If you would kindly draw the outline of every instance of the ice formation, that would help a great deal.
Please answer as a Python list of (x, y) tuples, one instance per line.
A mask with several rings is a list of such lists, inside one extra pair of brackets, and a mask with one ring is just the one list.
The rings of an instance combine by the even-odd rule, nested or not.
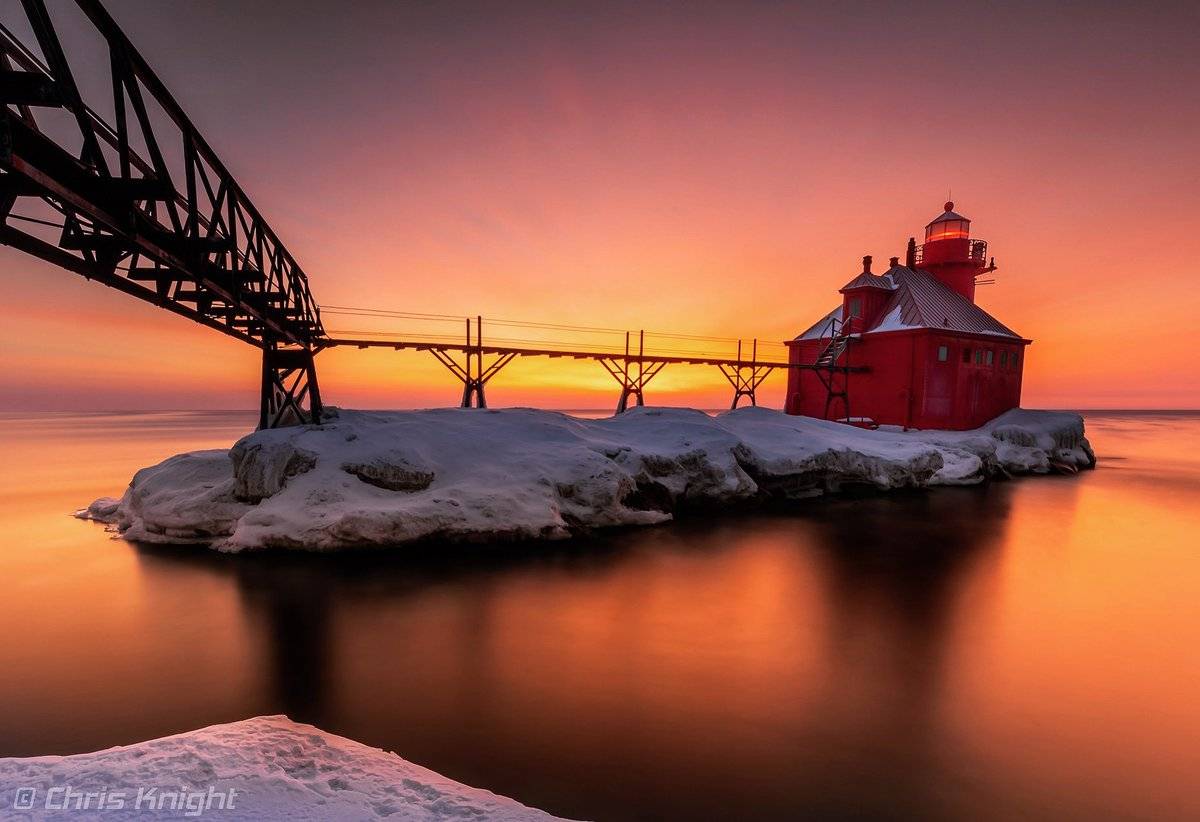
[(484, 819), (502, 822), (549, 821), (557, 818), (484, 790), (468, 787), (390, 753), (278, 716), (265, 716), (87, 754), (0, 759), (0, 816), (6, 819), (78, 818), (106, 820), (212, 818), (223, 820), (413, 820)]
[(608, 419), (586, 420), (551, 411), (449, 409), (397, 412), (339, 411), (321, 425), (257, 431), (228, 449), (184, 453), (137, 472), (122, 499), (100, 498), (78, 515), (108, 522), (127, 539), (150, 542), (195, 543), (230, 551), (264, 548), (334, 549), (407, 544), (420, 541), (560, 538), (595, 528), (661, 523), (680, 511), (810, 497), (853, 485), (893, 488), (978, 483), (990, 477), (1091, 467), (1095, 461), (1078, 414), (1013, 409), (977, 430), (967, 432), (870, 430), (753, 407), (713, 416), (689, 409), (640, 408)]

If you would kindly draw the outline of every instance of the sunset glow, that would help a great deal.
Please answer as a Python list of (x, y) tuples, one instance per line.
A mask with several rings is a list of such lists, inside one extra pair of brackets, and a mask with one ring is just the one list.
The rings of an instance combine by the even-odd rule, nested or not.
[(510, 822), (609, 819), (1199, 820), (1200, 643), (1200, 284), (1191, 243), (1200, 231), (1200, 4), (586, 0), (15, 0), (0, 4), (0, 521), (0, 626), (0, 816), (142, 819), (145, 812), (229, 820), (474, 818)]
[[(1027, 351), (1023, 404), (1032, 407), (1200, 407), (1191, 240), (1200, 224), (1195, 146), (1200, 104), (1176, 79), (1195, 75), (1200, 59), (1175, 33), (1197, 22), (1197, 8), (1009, 7), (953, 13), (858, 4), (835, 9), (792, 6), (611, 6), (586, 12), (571, 4), (531, 10), (380, 3), (312, 4), (282, 16), (268, 8), (114, 0), (108, 5), (304, 267), (321, 304), (780, 341), (797, 334), (839, 302), (836, 289), (858, 271), (861, 255), (903, 256), (905, 243), (937, 215), (949, 192), (997, 262), (996, 284), (980, 288), (978, 303), (1034, 343)], [(9, 409), (247, 408), (255, 405), (260, 359), (253, 348), (9, 249), (0, 247), (5, 367), (0, 406)], [(456, 405), (461, 388), (428, 353), (335, 349), (319, 354), (321, 387), (329, 404), (362, 407)], [(596, 362), (519, 358), (488, 386), (490, 404), (607, 409), (617, 386)], [(649, 403), (726, 407), (729, 388), (715, 367), (671, 366), (646, 390)], [(331, 314), (328, 330), (398, 331), (398, 324)], [(768, 379), (759, 402), (781, 407), (784, 376)]]

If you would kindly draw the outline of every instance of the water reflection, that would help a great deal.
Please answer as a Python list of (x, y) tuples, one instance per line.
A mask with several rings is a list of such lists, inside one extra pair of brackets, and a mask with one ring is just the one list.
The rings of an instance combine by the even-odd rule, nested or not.
[[(973, 818), (1152, 817), (1168, 811), (1198, 811), (1191, 741), (1200, 730), (1200, 665), (1188, 651), (1200, 638), (1200, 560), (1189, 543), (1200, 509), (1193, 485), (1153, 482), (1156, 461), (1171, 459), (1168, 446), (1140, 441), (1159, 423), (1096, 423), (1126, 460), (1087, 476), (812, 502), (797, 509), (735, 518), (692, 519), (667, 527), (549, 545), (456, 547), (332, 556), (283, 554), (231, 556), (185, 549), (127, 545), (60, 514), (81, 496), (77, 479), (24, 497), (4, 514), (29, 526), (0, 559), (14, 585), (0, 607), (8, 674), (0, 679), (0, 754), (27, 754), (92, 749), (263, 713), (280, 713), (391, 750), (459, 779), (565, 815), (593, 818)], [(165, 424), (142, 439), (124, 431), (129, 459), (141, 461), (170, 434)], [(74, 433), (63, 451), (87, 450)]]
[(819, 810), (822, 816), (852, 816), (859, 812), (882, 818), (929, 818), (950, 811), (942, 796), (941, 776), (952, 764), (945, 761), (941, 708), (948, 667), (953, 664), (954, 631), (960, 624), (960, 609), (969, 607), (970, 578), (982, 567), (994, 566), (1004, 541), (1012, 500), (1011, 487), (1001, 485), (982, 489), (948, 489), (936, 494), (910, 494), (864, 501), (836, 501), (812, 513), (816, 553), (824, 583), (824, 608), (831, 620), (825, 652), (829, 664), (820, 705), (815, 709), (811, 737), (833, 739), (835, 748), (851, 752), (849, 761), (820, 756), (812, 763), (818, 775), (812, 786), (860, 784), (864, 790), (848, 799), (845, 790), (834, 791)]
[[(140, 568), (147, 577), (216, 573), (226, 576), (240, 597), (246, 631), (258, 638), (254, 661), (269, 709), (449, 768), (456, 776), (496, 787), (498, 771), (508, 791), (566, 812), (610, 817), (640, 806), (648, 816), (734, 812), (751, 800), (759, 811), (829, 813), (838, 810), (930, 809), (928, 773), (939, 765), (938, 711), (949, 642), (966, 577), (1001, 546), (1012, 496), (1001, 488), (814, 502), (801, 513), (683, 523), (673, 527), (558, 545), (429, 549), (419, 556), (370, 552), (338, 557), (285, 555), (219, 556), (139, 545)], [(733, 766), (740, 776), (716, 790), (705, 774)], [(860, 794), (852, 788), (863, 779), (890, 786)]]

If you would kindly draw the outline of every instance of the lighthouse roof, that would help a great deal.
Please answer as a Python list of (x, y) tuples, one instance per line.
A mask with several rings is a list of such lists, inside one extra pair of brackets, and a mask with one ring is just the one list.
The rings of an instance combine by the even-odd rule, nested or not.
[(840, 304), (818, 320), (811, 326), (795, 338), (795, 340), (807, 340), (827, 338), (829, 336), (830, 324), (835, 318), (840, 319), (844, 307)]
[(887, 273), (897, 282), (897, 288), (892, 298), (881, 312), (881, 318), (867, 333), (919, 328), (941, 329), (960, 332), (1010, 337), (1020, 339), (1019, 335), (974, 303), (947, 286), (931, 273), (922, 270), (896, 266)]
[(970, 219), (954, 211), (954, 204), (951, 200), (945, 203), (943, 213), (932, 220), (927, 224), (926, 228), (937, 223), (955, 220), (964, 220), (970, 223)]
[[(1003, 324), (983, 309), (947, 286), (930, 272), (896, 265), (879, 277), (894, 283), (892, 296), (879, 314), (879, 318), (872, 327), (863, 331), (863, 335), (904, 330), (927, 329), (1005, 337), (1020, 340), (1021, 336)], [(819, 339), (829, 336), (829, 319), (841, 316), (843, 306), (839, 306), (794, 339), (798, 340)]]
[(839, 290), (843, 292), (854, 289), (861, 288), (877, 288), (887, 290), (891, 290), (896, 287), (891, 278), (886, 275), (878, 275), (867, 272), (863, 272), (855, 277)]

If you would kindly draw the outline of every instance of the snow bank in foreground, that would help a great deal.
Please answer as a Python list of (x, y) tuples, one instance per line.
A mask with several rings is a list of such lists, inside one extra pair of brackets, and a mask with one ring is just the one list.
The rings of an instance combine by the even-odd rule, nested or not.
[(284, 547), (320, 550), (401, 544), (430, 539), (560, 538), (589, 528), (660, 523), (687, 506), (711, 507), (773, 499), (795, 499), (833, 491), (850, 484), (889, 488), (976, 483), (990, 476), (1092, 466), (1094, 460), (1078, 414), (1013, 410), (974, 432), (871, 431), (760, 408), (746, 408), (713, 417), (694, 410), (640, 408), (609, 419), (583, 420), (555, 412), (527, 409), (485, 410), (455, 409), (403, 412), (341, 412), (322, 425), (255, 432), (229, 449), (183, 453), (137, 473), (121, 501), (103, 498), (78, 515), (111, 523), (129, 540), (207, 544), (222, 550)]
[(385, 818), (406, 820), (481, 819), (509, 821), (557, 819), (510, 799), (463, 785), (384, 751), (293, 722), (283, 716), (270, 716), (210, 727), (183, 734), (88, 754), (0, 759), (0, 816), (6, 819), (99, 818), (107, 820), (209, 818), (224, 820), (366, 820)]

